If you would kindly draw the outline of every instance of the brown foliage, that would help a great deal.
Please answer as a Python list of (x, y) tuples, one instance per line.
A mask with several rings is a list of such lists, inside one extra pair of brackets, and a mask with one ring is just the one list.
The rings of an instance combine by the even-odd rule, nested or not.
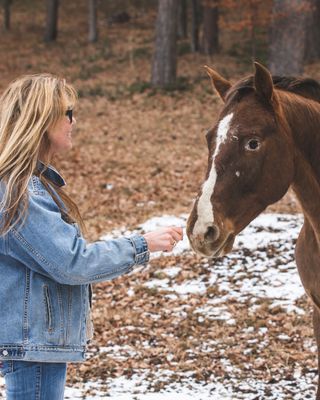
[[(175, 214), (189, 211), (205, 171), (207, 153), (204, 134), (215, 119), (221, 105), (217, 95), (212, 93), (211, 86), (202, 66), (214, 62), (205, 56), (186, 54), (179, 59), (179, 74), (193, 84), (188, 91), (163, 93), (150, 90), (133, 90), (149, 80), (155, 16), (154, 10), (136, 15), (131, 23), (108, 27), (105, 21), (101, 19), (100, 42), (94, 45), (87, 45), (86, 11), (80, 2), (61, 2), (60, 32), (57, 43), (49, 46), (42, 43), (40, 34), (44, 15), (39, 11), (32, 14), (24, 7), (15, 10), (12, 32), (1, 37), (0, 89), (4, 88), (12, 78), (25, 73), (52, 72), (65, 77), (78, 88), (81, 96), (76, 112), (77, 128), (74, 134), (74, 148), (67, 157), (58, 159), (55, 164), (68, 181), (68, 189), (80, 206), (89, 230), (88, 238), (92, 240), (114, 227), (125, 226), (132, 229), (149, 217), (166, 213)], [(176, 258), (169, 257), (152, 262), (149, 270), (95, 286), (94, 314), (96, 333), (91, 349), (92, 358), (81, 365), (74, 365), (69, 371), (69, 382), (132, 374), (133, 369), (149, 369), (151, 378), (160, 365), (173, 371), (191, 371), (198, 380), (207, 380), (211, 375), (224, 376), (229, 373), (219, 361), (222, 356), (231, 359), (239, 368), (239, 378), (247, 376), (254, 367), (258, 379), (271, 379), (284, 373), (292, 374), (292, 363), (303, 363), (303, 368), (310, 369), (314, 366), (314, 355), (309, 352), (302, 353), (304, 338), (312, 338), (311, 324), (308, 316), (287, 315), (280, 309), (269, 313), (267, 303), (261, 303), (257, 314), (248, 316), (247, 305), (229, 301), (228, 311), (237, 315), (239, 326), (227, 326), (219, 321), (199, 322), (192, 311), (217, 294), (213, 287), (203, 296), (193, 295), (187, 300), (166, 298), (162, 290), (152, 290), (144, 287), (156, 267), (181, 264), (184, 270), (175, 280), (180, 283), (196, 276), (206, 277), (205, 262), (190, 254)], [(234, 80), (251, 72), (250, 68), (231, 57), (223, 54), (215, 57), (214, 67)], [(136, 355), (124, 361), (114, 359), (106, 353), (98, 353), (97, 348), (116, 344), (120, 346), (131, 345)], [(243, 329), (253, 326), (269, 326), (266, 346), (261, 348), (253, 340), (250, 345), (252, 357), (243, 353), (248, 341), (255, 339), (257, 333), (253, 331), (244, 336)], [(272, 206), (271, 210), (295, 212), (298, 206), (290, 192), (278, 205)], [(215, 352), (207, 353), (202, 346), (207, 341), (219, 342)], [(285, 329), (292, 338), (287, 342), (279, 341), (277, 337)], [(311, 64), (308, 75), (319, 78), (319, 67)], [(135, 294), (129, 297), (127, 292), (135, 279)], [(311, 305), (303, 298), (300, 306), (308, 311)], [(236, 2), (229, 3), (235, 7)]]

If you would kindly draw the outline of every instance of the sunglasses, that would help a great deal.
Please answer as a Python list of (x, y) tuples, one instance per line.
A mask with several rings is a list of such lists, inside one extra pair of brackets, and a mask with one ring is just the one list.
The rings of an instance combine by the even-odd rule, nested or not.
[(65, 114), (69, 119), (70, 123), (70, 125), (73, 121), (73, 111), (72, 109), (68, 109)]

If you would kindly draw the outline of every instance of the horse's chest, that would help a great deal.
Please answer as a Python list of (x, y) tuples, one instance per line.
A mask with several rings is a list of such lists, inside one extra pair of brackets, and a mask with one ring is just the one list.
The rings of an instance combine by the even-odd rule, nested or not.
[(302, 283), (307, 293), (317, 305), (320, 309), (320, 249), (318, 240), (314, 232), (311, 227), (305, 224), (302, 229), (299, 236), (295, 250), (296, 260), (299, 273)]

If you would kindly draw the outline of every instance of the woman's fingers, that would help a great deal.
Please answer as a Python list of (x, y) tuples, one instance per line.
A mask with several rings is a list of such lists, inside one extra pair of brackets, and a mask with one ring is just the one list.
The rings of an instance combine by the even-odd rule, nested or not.
[(178, 242), (182, 240), (183, 236), (183, 232), (182, 228), (170, 227), (169, 233), (170, 233), (171, 237), (170, 243), (172, 248), (167, 251), (169, 251), (173, 249)]
[(183, 234), (183, 229), (180, 227), (171, 227), (176, 233), (180, 235), (180, 236), (182, 240)]
[(172, 227), (172, 231), (171, 234), (173, 238), (176, 241), (174, 242), (178, 242), (183, 239), (183, 232), (182, 228), (176, 228)]
[(143, 235), (146, 240), (148, 244), (148, 247), (151, 252), (158, 251), (171, 251), (174, 247), (183, 237), (183, 232), (182, 228), (174, 227), (167, 227), (165, 228), (160, 228), (152, 232), (146, 233), (148, 234)]

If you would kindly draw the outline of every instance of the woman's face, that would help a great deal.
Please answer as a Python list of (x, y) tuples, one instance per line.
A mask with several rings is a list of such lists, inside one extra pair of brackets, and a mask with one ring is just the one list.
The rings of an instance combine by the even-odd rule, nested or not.
[(72, 148), (72, 131), (73, 127), (76, 122), (75, 118), (72, 117), (72, 122), (69, 116), (65, 115), (59, 119), (57, 123), (47, 131), (50, 144), (50, 153), (51, 155), (64, 153), (68, 151)]

